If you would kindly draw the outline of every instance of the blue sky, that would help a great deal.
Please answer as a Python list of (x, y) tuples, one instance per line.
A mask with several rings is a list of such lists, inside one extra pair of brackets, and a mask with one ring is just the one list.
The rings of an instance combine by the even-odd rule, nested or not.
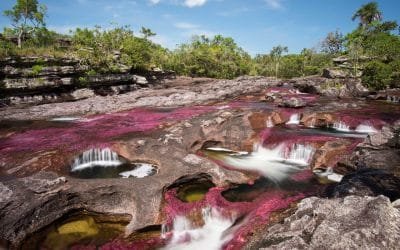
[[(233, 37), (238, 44), (253, 55), (260, 53), (268, 53), (273, 46), (281, 44), (289, 47), (289, 52), (295, 53), (306, 47), (310, 48), (317, 45), (325, 37), (328, 32), (338, 29), (344, 33), (349, 32), (357, 26), (357, 22), (351, 22), (351, 15), (363, 4), (370, 2), (362, 0), (221, 0), (82, 0), (38, 0), (48, 7), (47, 22), (48, 27), (64, 33), (77, 27), (92, 27), (96, 25), (109, 28), (111, 23), (123, 25), (129, 25), (136, 32), (143, 26), (150, 28), (158, 35), (153, 40), (171, 49), (180, 43), (189, 41), (191, 36), (195, 34), (204, 34), (210, 36), (217, 34)], [(400, 24), (400, 0), (384, 0), (377, 1), (384, 15), (384, 20), (396, 20)], [(16, 0), (0, 0), (0, 11), (12, 8)], [(0, 16), (0, 29), (9, 25), (9, 21), (6, 17)]]

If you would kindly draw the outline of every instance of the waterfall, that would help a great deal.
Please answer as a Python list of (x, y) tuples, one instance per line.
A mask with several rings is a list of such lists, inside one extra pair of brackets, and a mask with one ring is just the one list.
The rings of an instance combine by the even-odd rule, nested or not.
[(108, 148), (101, 149), (97, 148), (93, 149), (91, 149), (84, 152), (78, 157), (75, 160), (72, 166), (71, 171), (77, 171), (96, 166), (101, 166), (105, 167), (118, 166), (122, 164), (122, 163), (119, 159), (118, 154), (112, 151)]
[(311, 128), (315, 128), (316, 126), (316, 118), (312, 118), (312, 119), (309, 126), (307, 127)]
[(162, 224), (161, 227), (161, 237), (162, 239), (166, 239), (167, 238), (167, 234), (169, 231), (168, 225), (164, 224)]
[(370, 124), (361, 124), (356, 127), (356, 132), (363, 133), (371, 134), (379, 132)]
[(278, 182), (288, 178), (290, 174), (301, 170), (308, 165), (315, 151), (313, 147), (307, 145), (295, 144), (288, 148), (285, 144), (281, 144), (272, 149), (266, 148), (260, 145), (256, 145), (253, 151), (246, 155), (235, 155), (223, 153), (205, 151), (206, 155), (217, 160), (221, 161), (228, 166), (241, 170), (256, 171), (265, 177), (273, 181)]
[(294, 114), (291, 115), (289, 121), (285, 124), (296, 124), (296, 125), (300, 124), (300, 114), (296, 114), (298, 113)]
[(308, 145), (298, 144), (294, 144), (290, 149), (288, 159), (289, 159), (294, 162), (298, 162), (299, 165), (308, 165), (308, 164), (311, 160), (315, 151), (315, 150), (312, 146)]
[(205, 250), (205, 249), (216, 250), (221, 249), (224, 244), (232, 238), (232, 234), (226, 232), (230, 229), (234, 222), (234, 218), (227, 218), (223, 216), (215, 209), (207, 207), (202, 209), (202, 215), (204, 223), (203, 227), (194, 227), (190, 221), (185, 216), (178, 216), (174, 219), (173, 224), (172, 237), (165, 249), (172, 250), (188, 249)]
[(350, 126), (349, 126), (345, 123), (341, 121), (337, 122), (336, 121), (333, 125), (333, 128), (338, 131), (346, 132), (350, 132)]
[(274, 127), (274, 124), (271, 118), (272, 117), (268, 117), (268, 120), (266, 122), (266, 127), (269, 128)]

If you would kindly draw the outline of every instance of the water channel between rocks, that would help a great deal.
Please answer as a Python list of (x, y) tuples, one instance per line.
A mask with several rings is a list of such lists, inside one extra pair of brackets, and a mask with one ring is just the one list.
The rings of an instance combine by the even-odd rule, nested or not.
[[(167, 108), (139, 108), (123, 112), (83, 117), (55, 117), (46, 121), (32, 121), (28, 123), (13, 121), (0, 121), (0, 150), (1, 178), (6, 180), (30, 176), (42, 171), (50, 171), (84, 185), (103, 181), (109, 185), (120, 183), (145, 183), (140, 187), (155, 186), (154, 194), (133, 188), (133, 196), (154, 195), (154, 199), (160, 198), (160, 206), (154, 223), (137, 230), (129, 230), (130, 219), (111, 213), (88, 212), (89, 207), (66, 213), (58, 219), (44, 224), (37, 232), (33, 232), (23, 240), (22, 247), (29, 245), (44, 249), (114, 249), (152, 249), (156, 248), (175, 249), (240, 249), (257, 229), (263, 228), (281, 213), (302, 198), (321, 193), (324, 188), (324, 183), (340, 181), (341, 175), (334, 168), (337, 162), (350, 154), (355, 147), (370, 135), (379, 132), (385, 124), (390, 124), (400, 117), (400, 107), (383, 102), (343, 101), (339, 106), (335, 100), (323, 99), (316, 101), (317, 97), (290, 92), (290, 96), (296, 96), (309, 102), (309, 106), (302, 108), (283, 108), (273, 103), (260, 102), (257, 96), (240, 98), (231, 102), (185, 107)], [(233, 173), (237, 176), (229, 181), (217, 179), (221, 170), (226, 175)], [(226, 129), (237, 126), (241, 132), (235, 133)], [(146, 208), (141, 208), (139, 216), (146, 217)], [(118, 207), (115, 211), (131, 211), (125, 207)], [(212, 167), (198, 167), (207, 164)], [(197, 136), (196, 131), (203, 136)]]

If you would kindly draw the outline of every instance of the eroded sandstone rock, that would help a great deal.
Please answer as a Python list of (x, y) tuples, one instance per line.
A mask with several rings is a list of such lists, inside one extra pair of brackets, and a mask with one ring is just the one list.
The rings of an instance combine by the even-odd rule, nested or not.
[(268, 229), (262, 239), (257, 242), (250, 243), (249, 249), (324, 249), (328, 248), (333, 249), (397, 249), (400, 238), (400, 212), (385, 196), (371, 197), (367, 197), (347, 196), (349, 197), (334, 199), (323, 199), (315, 197), (307, 198), (301, 201), (298, 205), (297, 211), (281, 224), (277, 224)]

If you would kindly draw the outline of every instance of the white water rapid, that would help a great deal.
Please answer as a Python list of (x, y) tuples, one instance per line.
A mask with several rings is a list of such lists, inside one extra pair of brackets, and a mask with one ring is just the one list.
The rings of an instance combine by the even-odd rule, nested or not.
[(227, 165), (234, 168), (243, 170), (256, 171), (273, 181), (278, 182), (283, 180), (289, 176), (289, 174), (304, 169), (309, 163), (315, 151), (313, 147), (308, 145), (296, 144), (288, 148), (285, 144), (279, 144), (276, 148), (270, 149), (257, 145), (253, 151), (247, 155), (243, 155), (221, 154), (222, 155), (209, 154), (209, 156), (222, 161)]
[(350, 126), (345, 123), (346, 122), (338, 121), (340, 122), (336, 122), (333, 124), (333, 128), (338, 131), (345, 132), (350, 132), (351, 130), (350, 131)]
[(289, 121), (285, 124), (292, 125), (290, 124), (295, 125), (301, 124), (300, 123), (300, 114), (296, 114), (298, 113), (294, 114), (291, 115)]
[[(174, 219), (173, 224), (172, 237), (169, 243), (164, 249), (171, 250), (184, 250), (188, 249), (193, 250), (220, 250), (224, 244), (230, 240), (233, 236), (230, 229), (234, 222), (234, 218), (227, 218), (222, 216), (216, 209), (208, 208), (204, 208), (202, 211), (202, 216), (205, 224), (201, 227), (194, 227), (190, 221), (185, 216), (179, 216)], [(163, 226), (164, 235), (166, 232), (166, 227)]]
[(364, 133), (371, 134), (376, 133), (379, 131), (377, 130), (370, 124), (361, 124), (357, 126), (355, 131), (359, 133)]

